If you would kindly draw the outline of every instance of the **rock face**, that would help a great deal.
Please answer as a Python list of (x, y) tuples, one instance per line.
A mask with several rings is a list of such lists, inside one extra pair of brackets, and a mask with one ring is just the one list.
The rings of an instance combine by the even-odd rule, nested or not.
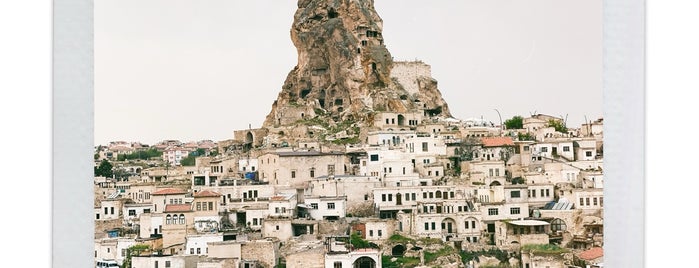
[[(264, 128), (275, 129), (269, 134), (282, 133), (280, 137), (290, 137), (289, 133), (296, 133), (299, 139), (307, 128), (301, 131), (297, 130), (299, 125), (312, 126), (321, 121), (331, 126), (342, 123), (357, 128), (371, 127), (375, 113), (386, 112), (406, 112), (419, 113), (431, 116), (450, 116), (448, 107), (437, 87), (437, 81), (430, 77), (428, 65), (420, 62), (393, 62), (391, 55), (384, 44), (382, 33), (382, 21), (375, 10), (373, 0), (299, 0), (291, 31), (291, 38), (298, 52), (298, 63), (289, 73), (279, 94), (263, 124)], [(350, 136), (359, 134), (350, 130), (345, 135)]]

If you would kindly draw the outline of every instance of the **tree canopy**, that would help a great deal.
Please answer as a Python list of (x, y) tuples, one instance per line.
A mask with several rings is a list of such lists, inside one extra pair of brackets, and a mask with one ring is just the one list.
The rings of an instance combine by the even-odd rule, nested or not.
[(554, 120), (552, 119), (548, 121), (548, 127), (554, 127), (555, 131), (563, 133), (567, 133), (568, 132), (567, 128), (563, 122), (559, 120)]
[(509, 119), (504, 122), (506, 129), (522, 129), (523, 127), (523, 118), (520, 116), (515, 116), (510, 119)]
[(96, 176), (111, 177), (113, 176), (112, 165), (107, 159), (101, 161), (98, 167), (95, 167), (94, 174)]

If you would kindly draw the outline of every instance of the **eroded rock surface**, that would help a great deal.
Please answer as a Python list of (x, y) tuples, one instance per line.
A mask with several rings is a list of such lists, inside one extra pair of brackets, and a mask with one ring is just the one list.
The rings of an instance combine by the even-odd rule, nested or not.
[(333, 127), (339, 127), (343, 138), (357, 137), (371, 129), (376, 114), (381, 112), (420, 113), (429, 116), (450, 116), (448, 107), (437, 87), (437, 81), (431, 77), (429, 66), (421, 62), (395, 62), (384, 44), (382, 20), (375, 10), (373, 0), (299, 0), (291, 31), (291, 38), (298, 52), (298, 63), (289, 73), (279, 94), (262, 126), (269, 129), (274, 139), (289, 140), (308, 138), (324, 138), (335, 134)]

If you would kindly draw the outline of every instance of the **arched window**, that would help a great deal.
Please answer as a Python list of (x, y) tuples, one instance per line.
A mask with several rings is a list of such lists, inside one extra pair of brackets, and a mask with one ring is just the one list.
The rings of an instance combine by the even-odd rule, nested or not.
[(554, 219), (551, 223), (551, 230), (555, 232), (558, 231), (566, 231), (567, 227), (564, 221), (560, 219)]
[(171, 215), (168, 214), (166, 217), (166, 225), (168, 225), (172, 224), (172, 219)]
[(441, 191), (436, 191), (435, 196), (437, 198), (442, 198), (442, 194)]
[(185, 216), (182, 214), (180, 214), (179, 217), (179, 224), (185, 224)]

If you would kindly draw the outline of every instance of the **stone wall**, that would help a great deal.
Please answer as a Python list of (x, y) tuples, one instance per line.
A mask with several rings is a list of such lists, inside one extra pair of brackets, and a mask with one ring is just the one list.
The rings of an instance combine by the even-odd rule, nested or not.
[(415, 94), (419, 92), (418, 77), (431, 77), (431, 66), (420, 61), (403, 61), (401, 62), (395, 62), (392, 69), (390, 73), (390, 77), (396, 79), (403, 87), (407, 92), (411, 94)]
[(111, 230), (115, 228), (122, 227), (122, 220), (120, 219), (114, 219), (110, 220), (95, 220), (94, 237), (95, 238), (103, 238), (107, 237), (107, 231)]
[(258, 240), (254, 241), (249, 241), (241, 245), (241, 260), (255, 260), (261, 263), (264, 267), (269, 268), (274, 267), (277, 263), (279, 256), (279, 249), (280, 243), (276, 240)]

